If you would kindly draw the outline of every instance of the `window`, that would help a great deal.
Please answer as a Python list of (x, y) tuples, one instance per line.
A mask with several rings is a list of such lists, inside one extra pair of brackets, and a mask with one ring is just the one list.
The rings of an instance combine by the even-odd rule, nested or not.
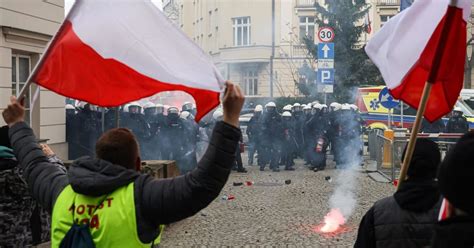
[(381, 24), (380, 27), (384, 27), (382, 26), (387, 22), (393, 17), (395, 16), (392, 15), (382, 15), (380, 16), (381, 20)]
[(244, 85), (244, 91), (245, 95), (252, 96), (254, 96), (258, 95), (258, 75), (257, 71), (251, 70), (248, 70), (244, 71), (243, 79)]
[(251, 28), (250, 17), (242, 17), (240, 18), (234, 18), (233, 21), (234, 42), (234, 46), (249, 46), (251, 42)]
[[(31, 68), (31, 60), (29, 56), (17, 55), (13, 55), (12, 58), (12, 95), (15, 95), (19, 93), (27, 81), (30, 74)], [(29, 90), (27, 96), (25, 100), (26, 110), (25, 118), (27, 123), (30, 123), (30, 116), (29, 112), (30, 108), (29, 106), (30, 102), (30, 93)]]
[(304, 38), (307, 37), (311, 39), (312, 40), (314, 40), (315, 28), (315, 18), (313, 17), (300, 17), (299, 20), (300, 20), (299, 27), (299, 38), (302, 44), (303, 42), (304, 44)]

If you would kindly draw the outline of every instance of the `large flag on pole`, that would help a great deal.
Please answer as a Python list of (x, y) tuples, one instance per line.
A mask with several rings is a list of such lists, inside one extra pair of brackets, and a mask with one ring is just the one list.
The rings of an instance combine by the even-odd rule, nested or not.
[(112, 107), (153, 95), (159, 92), (179, 90), (187, 92), (195, 98), (198, 112), (196, 119), (198, 120), (219, 104), (219, 97), (224, 85), (224, 81), (215, 67), (210, 57), (167, 19), (161, 11), (148, 0), (78, 0), (73, 7), (32, 76), (32, 81), (62, 95), (105, 107)]
[[(449, 6), (449, 0), (419, 0), (414, 2), (412, 6), (388, 21), (378, 33), (371, 39), (366, 47), (366, 51), (371, 60), (376, 64), (393, 96), (418, 109), (425, 82), (429, 81), (428, 78), (433, 67), (439, 68), (429, 83), (433, 84), (424, 116), (429, 121), (435, 121), (451, 111), (458, 98), (463, 85), (464, 67), (466, 52), (466, 45), (467, 21), (470, 17), (472, 0), (458, 0), (455, 6)], [(440, 44), (442, 30), (447, 16), (452, 17), (445, 43)], [(443, 47), (438, 59), (434, 59), (438, 46)]]

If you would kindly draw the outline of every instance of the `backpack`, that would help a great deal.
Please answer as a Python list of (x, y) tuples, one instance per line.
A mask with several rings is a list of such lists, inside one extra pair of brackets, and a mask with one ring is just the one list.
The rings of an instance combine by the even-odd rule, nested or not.
[(95, 248), (95, 244), (94, 244), (92, 236), (90, 232), (89, 225), (87, 224), (77, 225), (79, 224), (74, 223), (68, 231), (65, 236), (61, 242), (59, 247), (62, 248)]

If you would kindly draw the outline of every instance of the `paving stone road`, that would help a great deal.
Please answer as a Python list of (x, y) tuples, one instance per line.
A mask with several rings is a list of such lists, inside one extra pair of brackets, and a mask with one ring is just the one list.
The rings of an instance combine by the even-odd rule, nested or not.
[[(225, 201), (220, 197), (213, 202), (208, 207), (189, 219), (173, 224), (166, 228), (162, 241), (162, 247), (351, 247), (355, 240), (359, 223), (362, 217), (375, 201), (386, 196), (392, 195), (396, 188), (389, 184), (378, 183), (369, 178), (363, 171), (357, 172), (356, 196), (357, 200), (355, 211), (338, 235), (323, 235), (316, 231), (323, 219), (330, 209), (328, 201), (334, 189), (335, 183), (326, 181), (325, 176), (337, 177), (339, 171), (329, 164), (325, 171), (315, 173), (307, 169), (301, 160), (296, 160), (297, 170), (292, 172), (284, 171), (277, 173), (268, 171), (260, 172), (256, 166), (251, 167), (247, 166), (249, 173), (243, 174), (233, 172), (220, 195), (230, 194), (235, 196), (234, 200)], [(233, 186), (233, 182), (244, 182), (251, 181), (256, 183), (251, 186)], [(291, 184), (286, 185), (284, 180), (291, 180)]]

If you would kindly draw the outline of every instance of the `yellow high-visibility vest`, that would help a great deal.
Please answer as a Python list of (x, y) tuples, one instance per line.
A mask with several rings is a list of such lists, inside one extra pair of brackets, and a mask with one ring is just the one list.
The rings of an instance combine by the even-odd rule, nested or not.
[[(90, 232), (96, 247), (151, 247), (151, 243), (147, 244), (140, 241), (137, 228), (134, 195), (134, 182), (117, 189), (110, 194), (97, 197), (93, 197), (75, 193), (70, 185), (69, 185), (62, 191), (55, 203), (52, 214), (51, 241), (51, 246), (55, 248), (59, 246), (66, 234), (74, 223), (81, 224), (88, 224)], [(155, 246), (160, 243), (164, 225), (160, 227), (160, 233), (154, 242)]]

